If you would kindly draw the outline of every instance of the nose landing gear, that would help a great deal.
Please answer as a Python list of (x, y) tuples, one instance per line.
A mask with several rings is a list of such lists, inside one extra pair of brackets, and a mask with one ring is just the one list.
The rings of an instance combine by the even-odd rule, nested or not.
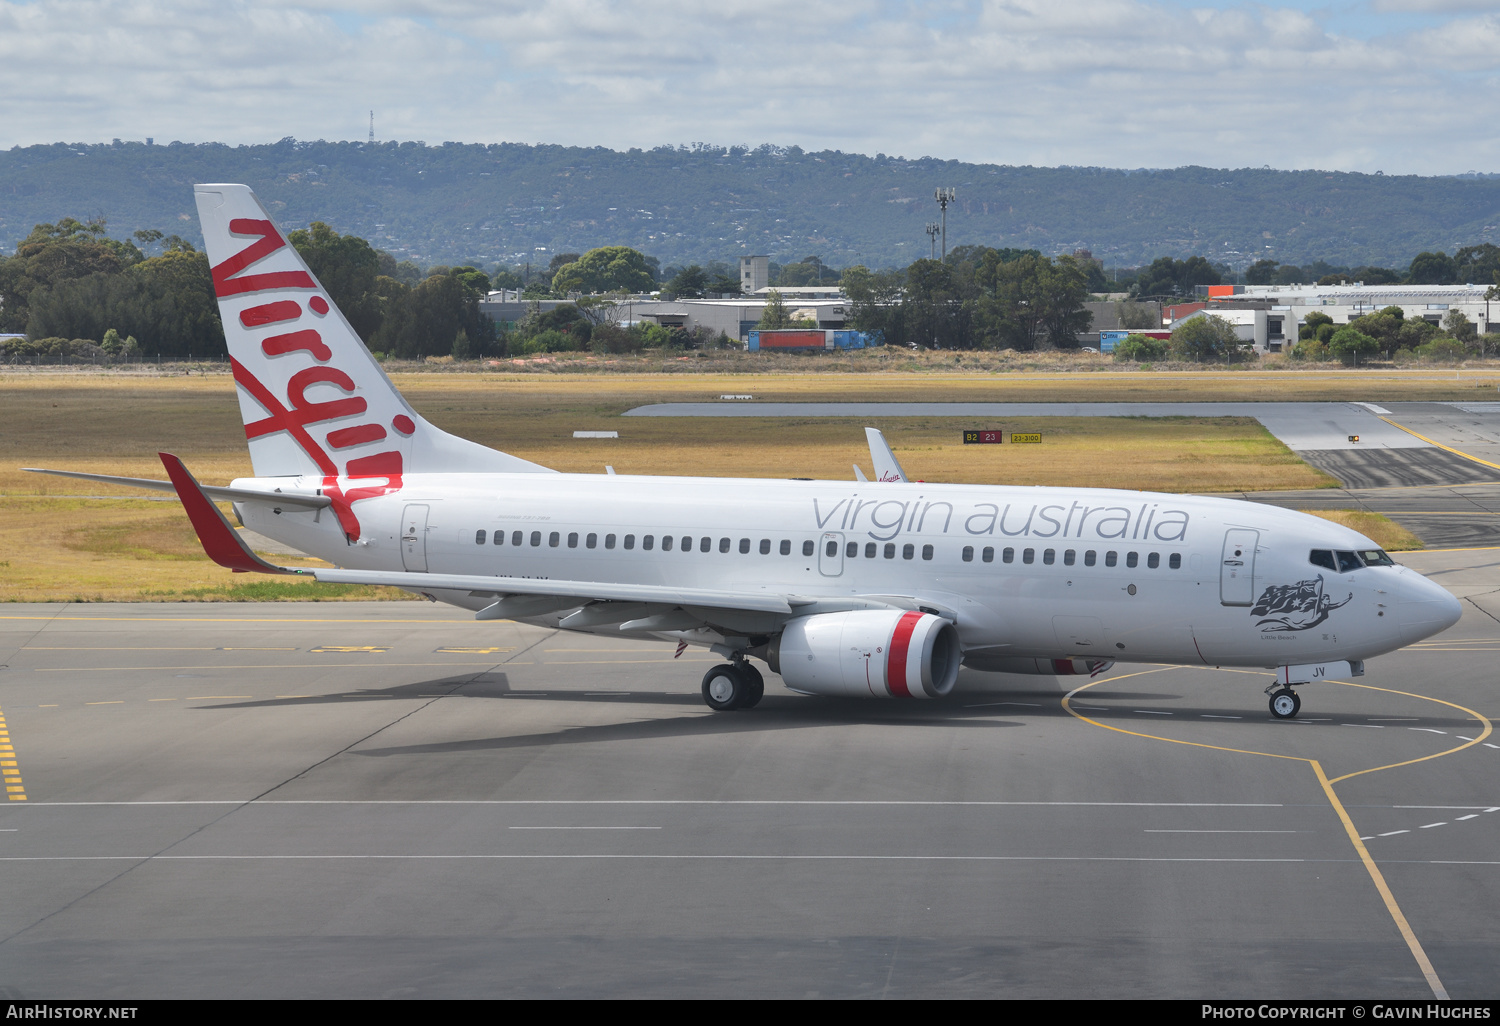
[(1278, 719), (1290, 719), (1296, 716), (1300, 710), (1301, 704), (1300, 698), (1290, 687), (1273, 685), (1265, 690), (1270, 697), (1269, 705), (1272, 716)]

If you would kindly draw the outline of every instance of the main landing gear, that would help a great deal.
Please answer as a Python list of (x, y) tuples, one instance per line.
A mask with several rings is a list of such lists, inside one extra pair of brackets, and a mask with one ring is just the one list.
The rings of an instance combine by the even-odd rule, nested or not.
[(1300, 710), (1301, 704), (1300, 698), (1290, 687), (1273, 685), (1266, 691), (1270, 696), (1269, 706), (1271, 714), (1278, 719), (1290, 719), (1296, 716)]
[(726, 711), (752, 708), (762, 699), (764, 688), (763, 676), (749, 663), (742, 660), (719, 665), (710, 669), (703, 678), (702, 693), (706, 704), (715, 711)]

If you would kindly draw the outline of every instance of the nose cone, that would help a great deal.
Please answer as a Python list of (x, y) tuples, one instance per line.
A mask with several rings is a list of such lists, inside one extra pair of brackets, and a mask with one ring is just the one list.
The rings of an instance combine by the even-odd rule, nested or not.
[(1403, 644), (1410, 644), (1438, 633), (1457, 623), (1463, 613), (1460, 602), (1442, 587), (1412, 572), (1402, 574), (1399, 592), (1398, 618)]

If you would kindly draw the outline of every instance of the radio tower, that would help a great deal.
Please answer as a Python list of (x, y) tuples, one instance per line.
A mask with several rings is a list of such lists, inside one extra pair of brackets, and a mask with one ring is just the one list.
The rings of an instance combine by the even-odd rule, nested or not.
[(374, 120), (374, 113), (372, 109), (370, 112), (370, 122), (368, 142), (372, 145), (375, 141)]

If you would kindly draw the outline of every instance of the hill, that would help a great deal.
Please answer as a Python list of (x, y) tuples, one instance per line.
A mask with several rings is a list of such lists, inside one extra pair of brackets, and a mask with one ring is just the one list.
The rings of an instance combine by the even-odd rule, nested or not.
[(1500, 240), (1500, 180), (1488, 176), (1434, 177), (1190, 167), (1167, 170), (1014, 167), (776, 148), (664, 147), (648, 151), (513, 144), (303, 142), (287, 139), (274, 144), (232, 147), (221, 144), (53, 144), (0, 151), (0, 242), (7, 253), (36, 223), (103, 215), (118, 238), (144, 227), (199, 240), (190, 187), (195, 182), (234, 181), (252, 185), (288, 231), (319, 220), (417, 263), (546, 264), (554, 253), (625, 244), (659, 258), (663, 266), (765, 253), (781, 263), (817, 253), (829, 265), (901, 266), (929, 252), (923, 225), (938, 218), (933, 188), (953, 185), (959, 197), (948, 213), (949, 246), (972, 243), (1061, 253), (1088, 247), (1109, 266), (1134, 266), (1162, 256), (1202, 254), (1240, 269), (1256, 259), (1404, 267), (1416, 253)]

